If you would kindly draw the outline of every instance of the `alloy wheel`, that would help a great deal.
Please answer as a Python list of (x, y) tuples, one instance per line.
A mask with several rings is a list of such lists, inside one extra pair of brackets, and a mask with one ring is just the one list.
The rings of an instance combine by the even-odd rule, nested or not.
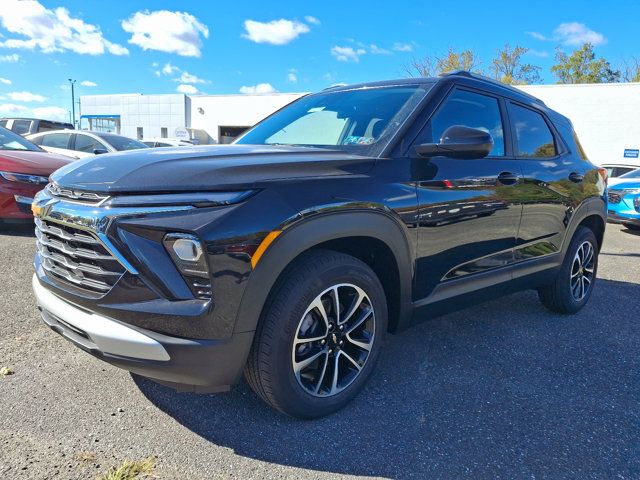
[(300, 386), (309, 394), (320, 397), (334, 396), (349, 386), (359, 375), (367, 362), (375, 338), (375, 315), (373, 305), (364, 290), (353, 284), (344, 283), (331, 286), (318, 295), (307, 308), (298, 325), (293, 342), (292, 351), (292, 362), (294, 374)]
[(574, 257), (571, 269), (570, 284), (571, 291), (573, 296), (576, 301), (580, 301), (585, 298), (589, 291), (594, 280), (595, 252), (593, 245), (588, 241), (584, 241), (578, 248)]

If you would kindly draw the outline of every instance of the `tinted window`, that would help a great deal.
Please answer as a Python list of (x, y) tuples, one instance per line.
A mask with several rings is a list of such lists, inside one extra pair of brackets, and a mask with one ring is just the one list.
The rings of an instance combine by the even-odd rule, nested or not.
[(68, 144), (71, 134), (67, 133), (53, 133), (51, 134), (43, 135), (40, 139), (39, 145), (57, 148), (61, 148), (65, 149), (68, 148)]
[(637, 169), (632, 171), (625, 174), (620, 177), (622, 178), (640, 178), (640, 168)]
[(29, 133), (31, 125), (31, 121), (29, 120), (15, 120), (14, 119), (13, 124), (11, 129), (16, 133), (20, 134), (20, 135)]
[(435, 113), (421, 138), (420, 143), (439, 143), (444, 131), (451, 126), (459, 125), (482, 130), (490, 134), (494, 143), (490, 156), (504, 156), (505, 151), (502, 119), (498, 100), (492, 97), (462, 90), (455, 90), (445, 101), (444, 105)]
[(530, 158), (545, 158), (554, 157), (557, 153), (554, 138), (547, 124), (542, 115), (529, 109), (511, 104), (510, 114), (516, 135), (518, 156)]
[(5, 128), (6, 128), (8, 120), (0, 120), (0, 126), (4, 127)]
[(113, 147), (116, 151), (132, 150), (144, 148), (149, 148), (147, 145), (137, 140), (131, 139), (127, 137), (117, 135), (109, 134), (102, 134), (98, 133), (97, 136), (101, 137), (105, 141)]
[(107, 150), (106, 146), (97, 140), (87, 135), (77, 134), (76, 137), (74, 150), (84, 152), (90, 153), (94, 153), (94, 150)]
[(73, 127), (69, 124), (62, 123), (49, 121), (45, 120), (41, 120), (38, 125), (37, 131), (40, 132), (50, 131), (54, 130), (69, 129)]

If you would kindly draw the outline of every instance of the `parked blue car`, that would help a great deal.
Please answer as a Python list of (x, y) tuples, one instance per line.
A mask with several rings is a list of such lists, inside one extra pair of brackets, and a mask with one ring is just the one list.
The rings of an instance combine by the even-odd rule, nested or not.
[(636, 170), (620, 177), (621, 181), (608, 190), (608, 220), (614, 223), (620, 223), (631, 229), (640, 230), (640, 170)]

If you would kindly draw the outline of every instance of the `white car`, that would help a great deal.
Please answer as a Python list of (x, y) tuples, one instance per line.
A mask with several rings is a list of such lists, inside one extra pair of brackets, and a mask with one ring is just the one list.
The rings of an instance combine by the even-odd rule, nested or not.
[(640, 169), (640, 164), (605, 164), (600, 165), (607, 170), (608, 178), (608, 186), (610, 187), (625, 180), (620, 178), (621, 176), (636, 170)]
[(150, 147), (169, 147), (188, 146), (192, 146), (196, 144), (196, 143), (190, 140), (186, 140), (177, 138), (148, 138), (141, 141)]
[(128, 150), (140, 149), (149, 147), (140, 141), (119, 135), (110, 133), (69, 130), (57, 130), (29, 135), (27, 138), (32, 142), (49, 152), (65, 155), (69, 157), (78, 159), (100, 154)]

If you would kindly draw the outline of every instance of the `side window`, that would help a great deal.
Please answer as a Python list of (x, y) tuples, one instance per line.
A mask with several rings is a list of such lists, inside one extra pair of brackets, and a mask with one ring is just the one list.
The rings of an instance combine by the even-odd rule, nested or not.
[(510, 115), (516, 137), (517, 143), (516, 151), (518, 156), (528, 158), (549, 158), (557, 155), (557, 151), (554, 137), (545, 120), (542, 115), (530, 109), (511, 104), (510, 109)]
[(421, 138), (421, 143), (438, 143), (446, 129), (455, 125), (460, 125), (485, 131), (491, 135), (494, 143), (490, 156), (505, 156), (505, 147), (502, 118), (498, 100), (493, 97), (462, 90), (455, 90), (445, 101), (444, 105), (435, 113)]
[(13, 121), (12, 130), (14, 132), (21, 135), (29, 133), (31, 125), (31, 121), (29, 120), (15, 120)]
[(40, 145), (45, 146), (57, 148), (67, 149), (69, 140), (71, 134), (63, 133), (51, 133), (53, 134), (44, 135), (40, 138), (41, 142)]
[(76, 134), (76, 137), (74, 150), (83, 152), (92, 153), (97, 149), (107, 149), (102, 143), (95, 139), (87, 135)]
[(8, 120), (4, 119), (6, 120), (0, 120), (0, 126), (6, 128), (7, 126)]

